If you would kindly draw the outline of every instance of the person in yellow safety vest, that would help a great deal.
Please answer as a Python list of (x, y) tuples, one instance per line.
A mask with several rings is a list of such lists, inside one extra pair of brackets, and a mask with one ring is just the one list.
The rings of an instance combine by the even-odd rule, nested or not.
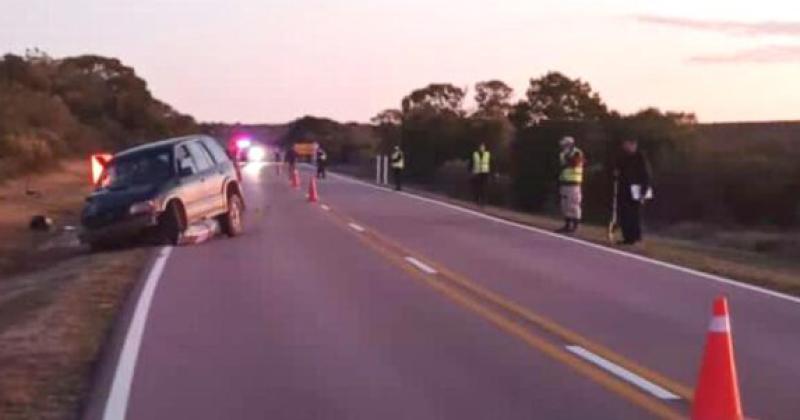
[(399, 192), (402, 188), (402, 178), (403, 172), (405, 165), (405, 161), (404, 154), (399, 146), (395, 146), (390, 157), (390, 161), (393, 175), (393, 179), (395, 184), (395, 190)]
[(487, 149), (485, 143), (481, 143), (478, 149), (473, 153), (471, 165), (472, 165), (473, 187), (475, 202), (480, 206), (486, 205), (487, 199), (487, 191), (491, 168), (491, 154)]
[(560, 164), (559, 183), (559, 191), (560, 195), (562, 212), (565, 219), (565, 225), (556, 232), (563, 233), (572, 233), (576, 231), (581, 220), (582, 216), (582, 187), (584, 176), (585, 157), (583, 152), (576, 146), (574, 138), (568, 136), (561, 139), (559, 143), (561, 150), (559, 157)]

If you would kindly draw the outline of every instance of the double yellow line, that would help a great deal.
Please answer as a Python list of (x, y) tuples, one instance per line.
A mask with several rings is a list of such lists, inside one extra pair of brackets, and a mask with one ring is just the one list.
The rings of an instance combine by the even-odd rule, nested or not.
[[(361, 242), (416, 279), (437, 291), (450, 300), (486, 320), (505, 333), (515, 337), (547, 356), (569, 367), (626, 400), (644, 409), (657, 417), (667, 419), (679, 419), (687, 417), (678, 411), (678, 407), (686, 408), (686, 403), (691, 402), (693, 393), (691, 388), (640, 365), (616, 353), (497, 293), (483, 287), (468, 278), (405, 248), (401, 245), (370, 228), (353, 229), (353, 225), (363, 226), (325, 205), (323, 206), (335, 221), (346, 230), (356, 235)], [(583, 348), (681, 397), (685, 400), (670, 405), (612, 374), (566, 351), (557, 341)], [(433, 269), (436, 273), (426, 273), (409, 264), (409, 257)], [(544, 332), (550, 339), (533, 332), (537, 330)]]

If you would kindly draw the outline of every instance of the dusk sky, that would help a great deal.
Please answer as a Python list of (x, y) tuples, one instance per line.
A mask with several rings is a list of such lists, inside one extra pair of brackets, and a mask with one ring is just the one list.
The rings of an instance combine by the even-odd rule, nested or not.
[(22, 53), (28, 47), (38, 47), (55, 57), (88, 53), (118, 57), (146, 79), (155, 96), (202, 121), (282, 122), (307, 114), (364, 122), (384, 108), (398, 107), (402, 96), (431, 82), (450, 82), (463, 87), (485, 79), (501, 79), (513, 87), (518, 98), (524, 94), (528, 79), (554, 69), (590, 82), (611, 108), (627, 113), (649, 106), (670, 110), (695, 112), (702, 122), (742, 120), (800, 120), (800, 7), (796, 0), (673, 0), (669, 1), (597, 0), (510, 0), (495, 2), (483, 0), (135, 0), (1, 0), (0, 51)]

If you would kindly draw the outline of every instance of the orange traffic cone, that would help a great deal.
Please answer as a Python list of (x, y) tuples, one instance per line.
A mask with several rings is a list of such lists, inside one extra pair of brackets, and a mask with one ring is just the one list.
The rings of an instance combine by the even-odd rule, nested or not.
[(308, 193), (308, 201), (312, 203), (315, 203), (319, 201), (316, 179), (313, 175), (310, 179)]
[(299, 174), (298, 170), (295, 169), (292, 173), (291, 176), (291, 186), (296, 189), (300, 187)]
[(694, 403), (692, 410), (692, 420), (742, 420), (743, 416), (734, 357), (733, 345), (726, 297), (720, 296), (713, 302), (713, 315), (709, 327), (706, 344), (697, 386), (695, 390)]

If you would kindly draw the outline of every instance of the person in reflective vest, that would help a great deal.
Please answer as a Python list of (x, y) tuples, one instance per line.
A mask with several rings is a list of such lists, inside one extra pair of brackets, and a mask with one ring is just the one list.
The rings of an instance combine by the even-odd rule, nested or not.
[(559, 143), (561, 150), (559, 157), (560, 166), (559, 179), (559, 189), (561, 208), (565, 221), (565, 225), (556, 232), (563, 233), (572, 233), (576, 231), (580, 223), (582, 216), (582, 186), (584, 178), (584, 172), (585, 160), (584, 153), (576, 146), (574, 138), (567, 136), (562, 139)]
[(491, 168), (491, 154), (487, 149), (485, 144), (481, 143), (478, 149), (473, 153), (471, 165), (472, 169), (473, 189), (475, 201), (479, 206), (484, 206), (487, 201), (487, 191)]
[(326, 153), (323, 148), (319, 147), (318, 146), (316, 154), (317, 176), (318, 179), (325, 179), (326, 177), (327, 160), (328, 158)]
[(399, 146), (394, 146), (393, 150), (390, 157), (390, 162), (394, 181), (395, 185), (395, 190), (400, 191), (402, 188), (402, 178), (403, 172), (405, 165), (405, 161), (404, 154)]

